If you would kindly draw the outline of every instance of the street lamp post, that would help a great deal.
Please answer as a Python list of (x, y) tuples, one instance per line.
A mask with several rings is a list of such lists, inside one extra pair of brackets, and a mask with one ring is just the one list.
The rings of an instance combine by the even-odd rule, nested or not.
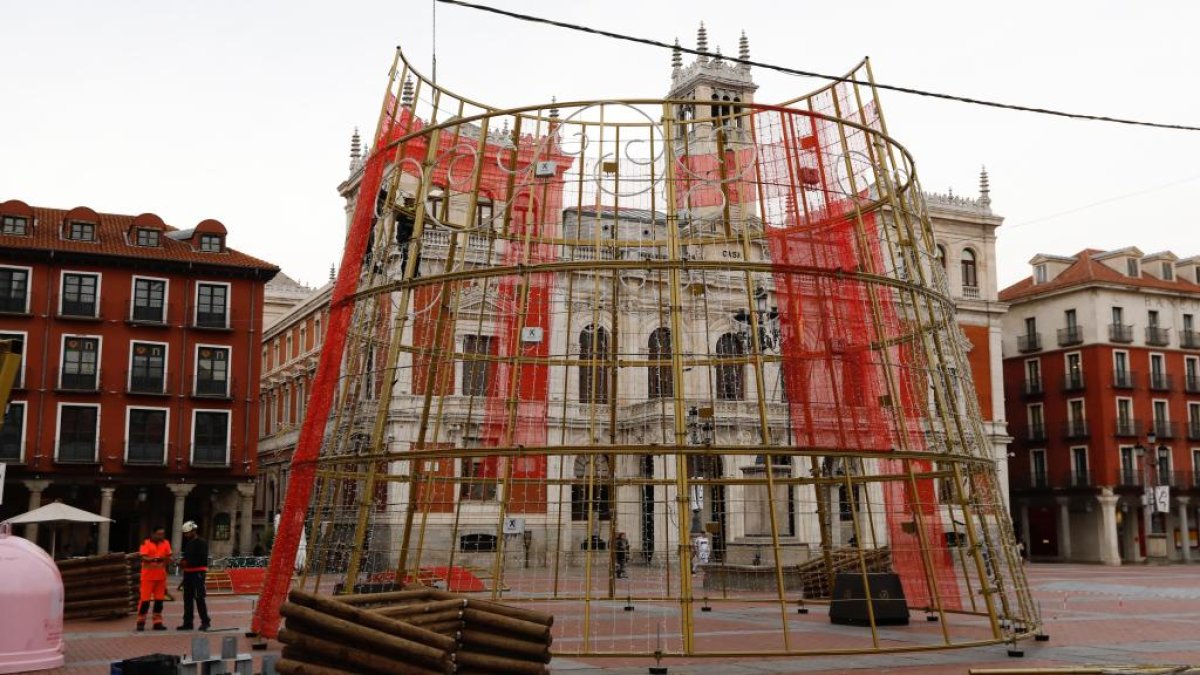
[(1157, 437), (1155, 430), (1147, 432), (1145, 447), (1139, 443), (1134, 450), (1143, 460), (1142, 470), (1143, 474), (1143, 542), (1145, 549), (1145, 556), (1147, 563), (1151, 557), (1151, 539), (1153, 514), (1157, 511), (1157, 484), (1162, 477), (1156, 470), (1156, 480), (1151, 483), (1150, 472), (1151, 467), (1157, 468), (1158, 461), (1157, 454), (1161, 449), (1156, 445)]

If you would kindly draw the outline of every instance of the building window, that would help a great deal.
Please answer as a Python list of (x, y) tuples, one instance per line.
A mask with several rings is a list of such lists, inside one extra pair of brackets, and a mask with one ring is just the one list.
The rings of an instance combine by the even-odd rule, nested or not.
[(1134, 449), (1132, 446), (1122, 446), (1119, 448), (1120, 458), (1120, 467), (1121, 473), (1119, 485), (1137, 485), (1139, 482), (1137, 476)]
[[(674, 383), (672, 365), (662, 363), (648, 367), (648, 397), (653, 399), (660, 398), (669, 398), (673, 396)], [(648, 346), (649, 359), (657, 361), (670, 361), (672, 356), (672, 348), (671, 333), (668, 328), (661, 327), (654, 330), (649, 337)]]
[(64, 273), (62, 279), (62, 293), (60, 311), (63, 316), (86, 317), (96, 317), (98, 310), (97, 298), (99, 282), (99, 276), (95, 274), (71, 273)]
[(199, 396), (207, 396), (224, 397), (228, 396), (228, 380), (230, 349), (223, 347), (200, 346), (197, 348), (195, 393)]
[(571, 513), (573, 521), (588, 521), (592, 513), (597, 521), (610, 521), (612, 508), (611, 497), (611, 474), (607, 456), (601, 455), (592, 456), (577, 456), (574, 465), (574, 482), (571, 487)]
[(88, 391), (93, 391), (97, 389), (98, 381), (98, 364), (99, 338), (91, 337), (71, 337), (64, 337), (61, 367), (60, 387), (65, 390)]
[(160, 465), (165, 463), (166, 451), (167, 410), (155, 408), (129, 408), (128, 415), (126, 461), (132, 464), (149, 464)]
[(136, 245), (146, 247), (158, 247), (160, 244), (160, 233), (158, 230), (143, 228), (136, 229)]
[(31, 271), (27, 268), (0, 267), (0, 312), (23, 313), (28, 312), (28, 296), (29, 280)]
[(1140, 277), (1139, 261), (1135, 258), (1126, 258), (1127, 276), (1135, 278)]
[(492, 353), (493, 337), (484, 335), (465, 335), (463, 339), (463, 352), (465, 357), (462, 368), (462, 395), (471, 396), (486, 396), (489, 384), (489, 374), (491, 363), (485, 360), (477, 360), (470, 358), (476, 356), (486, 356)]
[(293, 340), (292, 335), (289, 333), (286, 337), (286, 348), (285, 355), (288, 360), (295, 358), (295, 354)]
[(214, 516), (213, 520), (212, 541), (227, 541), (231, 539), (232, 527), (232, 516), (227, 512), (220, 512)]
[(165, 322), (165, 301), (167, 284), (166, 280), (139, 278), (134, 278), (134, 292), (132, 314), (131, 318), (135, 321), (161, 323)]
[(1159, 439), (1171, 439), (1174, 435), (1170, 427), (1168, 402), (1164, 400), (1156, 400), (1152, 402), (1153, 420), (1153, 430)]
[(160, 394), (165, 393), (165, 371), (166, 345), (161, 343), (155, 343), (133, 342), (131, 348), (131, 357), (129, 391), (133, 393), (139, 393)]
[(1090, 485), (1089, 477), (1088, 458), (1088, 451), (1087, 447), (1076, 447), (1071, 449), (1072, 467), (1072, 486), (1077, 487), (1082, 487)]
[(0, 429), (0, 462), (19, 463), (23, 461), (24, 455), (24, 434), (26, 402), (9, 402), (3, 417), (3, 425)]
[(296, 417), (297, 423), (302, 423), (303, 421), (306, 408), (306, 389), (307, 389), (305, 377), (302, 376), (296, 379), (296, 406), (297, 410)]
[(460, 499), (472, 501), (491, 501), (496, 499), (497, 491), (495, 460), (481, 457), (462, 458), (462, 481), (460, 491)]
[(1112, 324), (1120, 326), (1124, 324), (1123, 308), (1118, 306), (1114, 306), (1111, 308), (1112, 320)]
[(602, 327), (589, 325), (580, 332), (579, 338), (581, 363), (579, 374), (579, 401), (586, 403), (607, 403), (609, 399), (608, 354), (609, 345), (607, 331)]
[(77, 405), (61, 404), (59, 408), (57, 458), (61, 462), (81, 462), (92, 463), (97, 461), (98, 439), (98, 405)]
[(197, 287), (197, 297), (196, 326), (204, 328), (226, 328), (228, 324), (228, 301), (229, 287), (223, 284), (199, 283)]
[(1188, 407), (1188, 440), (1200, 440), (1200, 403), (1193, 402), (1189, 402)]
[(1167, 485), (1171, 484), (1172, 472), (1172, 455), (1170, 447), (1160, 446), (1157, 451), (1157, 468), (1158, 484), (1163, 485)]
[(322, 341), (322, 332), (321, 327), (322, 325), (321, 316), (317, 315), (314, 320), (314, 341), (315, 345), (320, 345)]
[(966, 294), (965, 288), (978, 288), (977, 266), (976, 255), (973, 250), (969, 248), (965, 248), (962, 253), (962, 256), (960, 264), (962, 277), (962, 284), (964, 288), (964, 294)]
[(1162, 262), (1161, 265), (1162, 277), (1164, 280), (1171, 281), (1174, 279), (1173, 271), (1173, 267), (1172, 263), (1168, 262)]
[(95, 241), (95, 224), (76, 221), (70, 222), (69, 233), (69, 239), (73, 240), (88, 241)]
[(1030, 451), (1030, 471), (1031, 483), (1033, 487), (1048, 487), (1048, 481), (1045, 450), (1041, 449), (1036, 449)]
[(1034, 280), (1035, 284), (1043, 284), (1047, 282), (1047, 268), (1045, 264), (1039, 264), (1034, 267)]
[(1132, 399), (1128, 398), (1117, 398), (1117, 436), (1139, 436), (1140, 433), (1134, 420), (1132, 410)]
[(223, 249), (223, 243), (221, 235), (207, 234), (201, 234), (199, 240), (199, 250), (203, 252), (221, 252)]
[(0, 233), (8, 235), (24, 235), (28, 234), (27, 227), (28, 222), (27, 218), (16, 216), (4, 216), (0, 218)]
[(194, 414), (193, 432), (192, 463), (200, 465), (228, 466), (229, 457), (229, 411), (206, 411), (196, 410)]
[(718, 364), (716, 368), (716, 399), (721, 400), (744, 400), (745, 396), (744, 375), (744, 367), (742, 363), (727, 364), (722, 362), (726, 359), (741, 359), (744, 352), (742, 343), (734, 333), (726, 333), (719, 338), (716, 345), (716, 352), (718, 359)]
[(299, 349), (300, 353), (306, 352), (309, 348), (307, 341), (307, 328), (304, 326), (302, 326), (299, 331)]
[(24, 373), (25, 369), (24, 348), (26, 337), (26, 333), (18, 333), (0, 332), (0, 341), (10, 341), (10, 353), (18, 356), (20, 360), (20, 364), (18, 368), (16, 377), (11, 388), (18, 389), (24, 388)]
[(1042, 392), (1042, 378), (1040, 370), (1040, 359), (1030, 359), (1025, 362), (1025, 392), (1028, 394), (1037, 394)]
[(1081, 353), (1077, 352), (1073, 352), (1066, 355), (1065, 390), (1072, 391), (1083, 389), (1085, 384), (1082, 369), (1082, 362)]

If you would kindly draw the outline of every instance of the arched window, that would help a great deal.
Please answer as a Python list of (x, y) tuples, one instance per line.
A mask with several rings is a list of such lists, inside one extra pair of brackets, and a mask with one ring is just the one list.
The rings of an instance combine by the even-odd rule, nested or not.
[(590, 512), (595, 512), (595, 520), (606, 521), (611, 519), (611, 473), (607, 455), (593, 455), (591, 456), (578, 456), (575, 461), (573, 470), (575, 481), (571, 487), (571, 509), (573, 521), (588, 521)]
[[(745, 396), (744, 375), (744, 368), (742, 363), (721, 363), (716, 366), (716, 399), (721, 400), (744, 400)], [(744, 355), (744, 349), (741, 341), (734, 333), (726, 333), (717, 340), (716, 351), (719, 361), (729, 358), (739, 358)]]
[(607, 332), (603, 327), (589, 325), (581, 331), (579, 338), (581, 364), (579, 382), (579, 402), (607, 403), (609, 399), (609, 383), (608, 370), (609, 344)]
[(961, 264), (962, 285), (964, 289), (969, 287), (978, 289), (978, 281), (976, 255), (973, 250), (969, 248), (965, 248), (962, 253)]
[[(652, 399), (659, 398), (668, 398), (673, 396), (673, 373), (670, 365), (650, 365), (647, 370), (648, 376), (648, 397)], [(648, 345), (649, 359), (654, 360), (667, 360), (671, 358), (672, 347), (670, 329), (661, 327), (652, 332), (649, 338)]]

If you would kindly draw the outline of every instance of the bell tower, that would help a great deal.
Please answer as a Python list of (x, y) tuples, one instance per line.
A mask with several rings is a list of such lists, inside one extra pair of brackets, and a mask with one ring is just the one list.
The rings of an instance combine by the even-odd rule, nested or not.
[[(683, 66), (683, 54), (678, 41), (672, 56), (672, 74), (668, 98), (695, 101), (691, 105), (680, 105), (677, 118), (691, 127), (690, 120), (719, 120), (726, 131), (745, 130), (743, 119), (735, 116), (743, 103), (752, 103), (757, 86), (754, 82), (749, 65), (726, 61), (723, 57), (719, 45), (714, 53), (709, 54), (707, 29), (702, 22), (697, 32), (696, 49), (700, 54), (687, 66)], [(743, 30), (739, 39), (739, 59), (750, 59), (749, 41)], [(712, 131), (711, 123), (702, 122), (690, 130), (701, 135)]]

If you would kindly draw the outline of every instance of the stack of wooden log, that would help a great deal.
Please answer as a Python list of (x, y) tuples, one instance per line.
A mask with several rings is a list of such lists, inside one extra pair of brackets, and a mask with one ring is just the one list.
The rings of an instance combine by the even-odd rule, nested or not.
[(117, 618), (127, 616), (136, 610), (140, 565), (137, 554), (112, 553), (108, 554), (64, 560), (57, 563), (64, 585), (64, 620), (72, 620)]
[(342, 675), (349, 673), (394, 673), (426, 675), (437, 673), (506, 673), (542, 675), (549, 671), (552, 615), (437, 590), (423, 589), (331, 597), (294, 590), (280, 612), (288, 621), (278, 637), (285, 647), (277, 669), (281, 674)]
[[(860, 552), (855, 548), (842, 548), (831, 551), (831, 567), (826, 567), (824, 556), (819, 556), (797, 566), (803, 597), (810, 599), (829, 598), (832, 591), (832, 581), (839, 572), (861, 571)], [(868, 572), (887, 572), (892, 570), (891, 552), (889, 547), (883, 547), (861, 551)]]

